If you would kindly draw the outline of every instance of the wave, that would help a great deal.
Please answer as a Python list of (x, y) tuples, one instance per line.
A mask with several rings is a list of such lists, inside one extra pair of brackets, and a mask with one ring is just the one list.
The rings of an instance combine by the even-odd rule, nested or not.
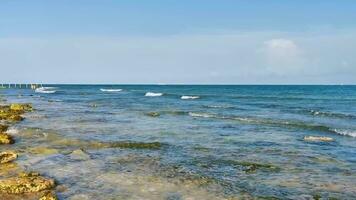
[(205, 118), (211, 118), (225, 120), (233, 120), (238, 121), (244, 123), (259, 125), (263, 125), (276, 126), (290, 128), (301, 129), (324, 132), (342, 135), (347, 135), (351, 136), (356, 137), (356, 132), (351, 132), (339, 131), (333, 128), (323, 125), (313, 124), (309, 124), (304, 122), (298, 121), (286, 121), (270, 119), (260, 118), (245, 117), (229, 116), (220, 116), (215, 114), (203, 113), (189, 112), (190, 116), (198, 118), (198, 117)]
[(194, 99), (198, 99), (201, 97), (197, 96), (181, 96), (182, 101), (183, 100)]
[(322, 111), (314, 110), (308, 110), (307, 112), (315, 116), (328, 117), (338, 118), (347, 119), (356, 119), (356, 116), (349, 114), (338, 113)]
[(356, 131), (346, 130), (342, 130), (334, 129), (334, 130), (337, 134), (347, 136), (356, 137)]
[(152, 97), (162, 96), (163, 94), (164, 93), (159, 93), (147, 92), (145, 95), (145, 96)]
[(200, 113), (188, 112), (189, 116), (196, 117), (211, 118), (216, 118), (215, 115), (204, 113)]
[(101, 88), (100, 91), (105, 92), (119, 92), (123, 90), (121, 89), (107, 89)]
[(40, 87), (35, 90), (36, 93), (40, 93), (51, 94), (56, 93), (56, 90), (53, 90), (57, 88), (54, 87)]
[(225, 109), (229, 109), (236, 108), (234, 106), (224, 105), (204, 105), (201, 107), (208, 108), (218, 108)]

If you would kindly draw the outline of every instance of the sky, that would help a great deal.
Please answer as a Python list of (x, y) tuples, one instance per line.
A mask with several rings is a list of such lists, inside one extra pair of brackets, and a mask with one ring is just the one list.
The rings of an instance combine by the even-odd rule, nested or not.
[(148, 0), (0, 0), (0, 83), (51, 83), (108, 84), (356, 84), (356, 0), (350, 0)]

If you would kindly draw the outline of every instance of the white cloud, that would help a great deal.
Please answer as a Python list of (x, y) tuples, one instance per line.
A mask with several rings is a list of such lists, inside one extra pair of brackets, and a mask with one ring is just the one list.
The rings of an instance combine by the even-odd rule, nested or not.
[(354, 55), (356, 51), (356, 38), (354, 33), (325, 35), (315, 34), (298, 34), (267, 32), (250, 32), (246, 33), (201, 35), (184, 35), (157, 37), (133, 37), (129, 38), (101, 37), (55, 38), (0, 38), (0, 70), (2, 81), (9, 82), (95, 83), (242, 83), (247, 84), (256, 83), (260, 84), (267, 83), (356, 83), (356, 59)]
[(262, 53), (264, 54), (266, 67), (270, 72), (275, 73), (279, 75), (283, 75), (287, 73), (292, 73), (290, 72), (296, 73), (302, 69), (304, 64), (304, 59), (302, 55), (302, 50), (293, 40), (289, 39), (279, 38), (281, 39), (273, 39), (265, 41), (263, 46)]

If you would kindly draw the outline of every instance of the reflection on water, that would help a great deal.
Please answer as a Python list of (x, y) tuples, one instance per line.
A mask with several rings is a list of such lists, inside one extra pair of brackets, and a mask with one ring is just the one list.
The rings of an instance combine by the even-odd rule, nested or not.
[[(100, 88), (112, 88), (101, 86), (85, 86), (57, 85), (56, 94), (37, 94), (29, 90), (0, 90), (8, 102), (32, 102), (37, 111), (25, 114), (26, 120), (13, 126), (8, 132), (15, 137), (17, 143), (10, 147), (21, 154), (16, 164), (29, 170), (38, 171), (56, 179), (59, 185), (56, 190), (60, 199), (234, 199), (272, 198), (307, 199), (321, 197), (327, 198), (356, 199), (356, 120), (356, 87), (351, 86), (138, 86), (121, 85), (114, 88), (123, 89), (118, 92), (102, 92)], [(333, 138), (333, 142), (304, 141), (304, 136), (320, 136)], [(6, 167), (7, 172), (0, 170), (0, 176), (5, 176), (16, 172), (18, 165)], [(162, 93), (162, 96), (148, 97), (144, 95), (148, 92)], [(199, 96), (200, 98), (185, 100), (181, 96)], [(0, 145), (0, 151), (9, 148)]]

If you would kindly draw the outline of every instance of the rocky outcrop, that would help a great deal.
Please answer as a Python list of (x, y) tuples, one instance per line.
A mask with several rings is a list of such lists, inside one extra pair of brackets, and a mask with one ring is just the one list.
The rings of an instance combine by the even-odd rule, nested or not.
[(40, 191), (52, 189), (55, 185), (55, 183), (53, 179), (49, 179), (41, 176), (37, 173), (24, 173), (22, 174), (21, 174), (17, 177), (13, 177), (5, 179), (0, 180), (0, 192), (12, 194), (19, 194), (35, 192), (40, 192)]
[(0, 144), (13, 144), (14, 142), (14, 141), (13, 137), (5, 133), (0, 133)]
[(18, 155), (16, 153), (8, 151), (9, 152), (1, 152), (0, 155), (0, 164), (2, 164), (14, 161), (15, 160), (16, 160)]

